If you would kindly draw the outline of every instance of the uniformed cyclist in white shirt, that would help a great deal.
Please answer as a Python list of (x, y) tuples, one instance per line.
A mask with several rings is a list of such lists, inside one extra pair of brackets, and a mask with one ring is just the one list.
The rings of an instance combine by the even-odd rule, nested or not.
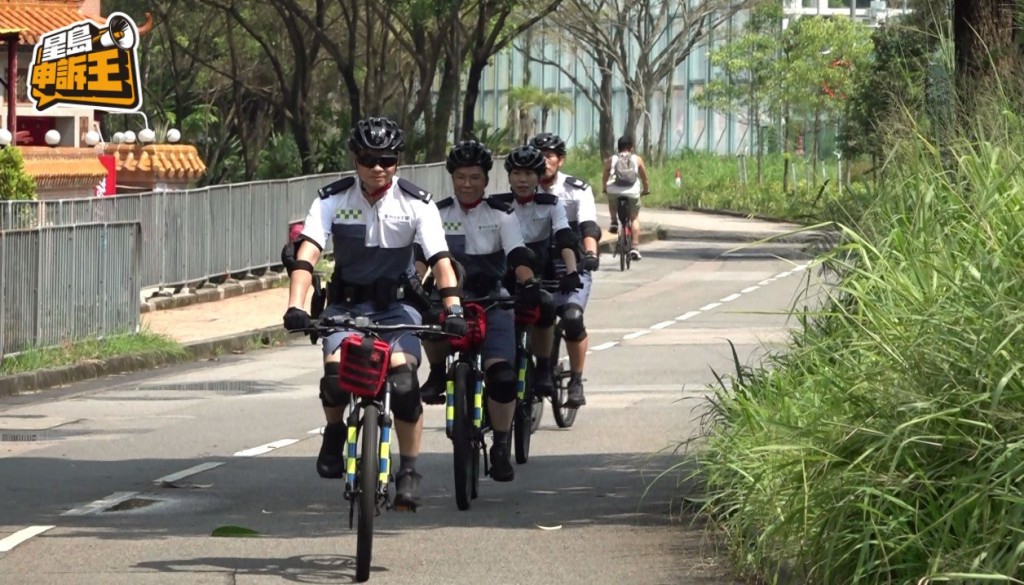
[[(560, 314), (570, 365), (570, 376), (566, 406), (579, 407), (586, 404), (583, 385), (583, 373), (588, 342), (584, 321), (584, 312), (589, 296), (592, 283), (592, 272), (599, 268), (598, 243), (602, 234), (596, 218), (596, 206), (593, 192), (589, 184), (582, 180), (561, 172), (567, 151), (564, 141), (559, 137), (550, 133), (541, 133), (531, 139), (530, 144), (544, 153), (546, 164), (545, 174), (540, 178), (540, 190), (556, 195), (563, 201), (569, 223), (581, 241), (583, 254), (581, 275), (582, 287), (569, 293), (559, 293), (556, 298), (556, 305)], [(566, 267), (561, 260), (555, 259), (556, 277), (566, 273)]]
[[(542, 291), (532, 269), (533, 255), (524, 243), (519, 224), (508, 202), (484, 196), (493, 162), (492, 153), (477, 141), (461, 141), (447, 155), (446, 167), (452, 177), (455, 196), (438, 202), (448, 245), (455, 259), (464, 268), (465, 274), (462, 284), (464, 298), (483, 297), (497, 293), (508, 295), (502, 281), (507, 270), (513, 269), (517, 283), (516, 303), (534, 309), (540, 304)], [(514, 477), (508, 440), (514, 416), (517, 393), (515, 322), (513, 309), (492, 308), (487, 311), (485, 336), (481, 348), (486, 385), (488, 418), (493, 429), (493, 444), (490, 451), (491, 477), (496, 481), (512, 481)], [(424, 341), (425, 352), (431, 365), (429, 376), (422, 389), (425, 402), (443, 404), (446, 381), (445, 360), (448, 350), (447, 342)]]
[[(324, 317), (342, 314), (363, 315), (380, 324), (420, 324), (420, 314), (401, 300), (413, 274), (413, 243), (419, 243), (444, 294), (443, 303), (449, 313), (460, 313), (456, 276), (438, 210), (430, 195), (412, 183), (395, 176), (405, 135), (395, 122), (385, 118), (373, 117), (359, 121), (352, 131), (347, 147), (353, 152), (357, 173), (321, 188), (308, 213), (300, 239), (292, 250), (290, 295), (283, 325), (289, 330), (303, 330), (312, 326), (311, 317), (303, 308), (311, 285), (313, 269), (330, 237), (333, 242), (335, 265), (323, 313)], [(416, 509), (420, 476), (415, 467), (422, 435), (422, 407), (416, 370), (420, 359), (420, 340), (413, 335), (384, 336), (394, 345), (389, 374), (393, 389), (391, 403), (399, 445), (400, 464), (396, 479), (395, 505)], [(338, 384), (341, 340), (354, 332), (334, 333), (323, 340), (324, 374), (320, 383), (320, 397), (327, 422), (316, 467), (320, 477), (337, 478), (344, 477), (344, 444), (347, 436), (344, 412), (351, 398)], [(445, 329), (452, 334), (466, 334), (465, 320), (455, 317), (445, 320)]]
[[(564, 205), (558, 197), (549, 193), (538, 192), (539, 179), (545, 173), (546, 165), (544, 154), (530, 144), (514, 148), (507, 156), (504, 165), (512, 192), (491, 197), (501, 197), (511, 204), (519, 221), (525, 243), (535, 255), (534, 272), (549, 277), (554, 276), (552, 261), (556, 254), (567, 268), (559, 280), (559, 292), (567, 295), (583, 287), (577, 268), (579, 241), (569, 224)], [(556, 311), (553, 297), (545, 292), (538, 321), (530, 328), (530, 346), (535, 359), (533, 386), (538, 395), (551, 394), (554, 390), (550, 360)]]

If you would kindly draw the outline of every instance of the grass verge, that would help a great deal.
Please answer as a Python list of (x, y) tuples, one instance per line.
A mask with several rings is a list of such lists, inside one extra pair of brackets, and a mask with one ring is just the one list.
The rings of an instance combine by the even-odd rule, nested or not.
[(768, 583), (1024, 583), (1024, 363), (1019, 349), (1024, 331), (1024, 237), (1024, 123), (1008, 99), (988, 113), (976, 112), (976, 127), (940, 144), (929, 140), (924, 129), (908, 125), (884, 184), (863, 196), (874, 203), (859, 229), (846, 229), (847, 243), (819, 261), (838, 277), (820, 309), (803, 312), (803, 325), (784, 352), (772, 357), (764, 370), (736, 369), (731, 390), (720, 389), (713, 397), (701, 467), (708, 491), (705, 511), (721, 530), (742, 573)]
[(92, 339), (48, 348), (30, 349), (13, 356), (5, 358), (0, 366), (0, 375), (8, 375), (64, 366), (95, 360), (145, 353), (153, 353), (171, 357), (183, 357), (187, 355), (187, 350), (170, 338), (149, 332), (141, 332), (136, 334), (117, 335), (101, 339)]

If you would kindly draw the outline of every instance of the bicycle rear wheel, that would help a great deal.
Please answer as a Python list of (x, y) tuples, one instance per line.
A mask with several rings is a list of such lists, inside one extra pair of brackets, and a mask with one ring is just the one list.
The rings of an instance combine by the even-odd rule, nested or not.
[(361, 436), (362, 444), (361, 459), (359, 465), (359, 510), (357, 544), (356, 581), (363, 582), (369, 580), (372, 555), (374, 517), (376, 516), (377, 482), (379, 471), (379, 424), (379, 410), (375, 404), (368, 404), (363, 409)]
[(625, 232), (627, 231), (625, 227), (621, 228), (616, 247), (619, 253), (620, 271), (625, 271), (628, 265), (628, 259), (629, 255), (626, 242), (625, 241)]
[(451, 438), (453, 446), (455, 491), (456, 501), (459, 510), (469, 510), (473, 496), (475, 479), (474, 475), (478, 474), (478, 468), (473, 462), (477, 459), (473, 441), (472, 404), (472, 370), (466, 362), (457, 362), (453, 368), (454, 411)]
[(577, 408), (564, 406), (568, 398), (568, 384), (571, 373), (568, 366), (560, 360), (561, 348), (563, 344), (563, 334), (560, 324), (555, 327), (551, 361), (554, 369), (552, 377), (555, 385), (555, 392), (552, 398), (552, 413), (558, 428), (568, 428), (572, 426), (576, 418)]

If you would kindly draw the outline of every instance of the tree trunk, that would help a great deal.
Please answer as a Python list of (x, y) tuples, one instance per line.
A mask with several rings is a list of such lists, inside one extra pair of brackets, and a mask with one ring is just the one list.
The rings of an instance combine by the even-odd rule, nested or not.
[(601, 74), (599, 102), (599, 146), (603, 159), (614, 154), (615, 146), (613, 110), (613, 78), (610, 60), (605, 56), (600, 56), (595, 58)]
[(760, 187), (763, 183), (764, 153), (763, 134), (760, 130), (761, 126), (760, 108), (754, 106), (752, 119), (753, 123), (753, 127), (756, 132), (755, 136), (756, 152), (756, 169), (757, 183)]
[(983, 78), (995, 74), (1004, 75), (1012, 73), (1017, 59), (1017, 49), (1014, 41), (1020, 34), (1014, 18), (1019, 2), (1014, 0), (953, 0), (953, 25), (955, 58), (958, 76), (962, 80)]
[(482, 74), (487, 65), (487, 58), (474, 58), (470, 65), (463, 102), (461, 133), (460, 139), (464, 140), (473, 138), (475, 122), (476, 107), (480, 91), (480, 85), (482, 78)]
[(445, 58), (441, 81), (431, 125), (426, 130), (426, 162), (438, 162), (445, 158), (448, 139), (448, 132), (452, 113), (459, 88), (455, 70), (455, 63), (449, 53)]

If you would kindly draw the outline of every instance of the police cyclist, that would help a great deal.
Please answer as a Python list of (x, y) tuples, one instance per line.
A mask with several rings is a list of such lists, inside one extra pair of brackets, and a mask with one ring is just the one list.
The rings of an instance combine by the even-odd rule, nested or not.
[[(544, 174), (539, 181), (541, 191), (555, 195), (564, 203), (569, 223), (582, 243), (581, 288), (567, 293), (560, 292), (556, 297), (556, 305), (560, 314), (570, 365), (570, 376), (566, 406), (579, 407), (586, 404), (582, 379), (588, 342), (583, 318), (592, 283), (592, 272), (599, 268), (598, 243), (602, 234), (596, 218), (596, 206), (593, 192), (589, 184), (584, 181), (561, 171), (567, 151), (564, 141), (556, 135), (542, 132), (531, 139), (530, 144), (544, 154), (546, 166)], [(560, 277), (568, 272), (562, 259), (554, 259), (556, 275)]]
[[(463, 293), (465, 298), (507, 293), (501, 282), (507, 270), (513, 270), (518, 284), (517, 303), (533, 308), (540, 304), (541, 289), (532, 269), (533, 255), (523, 242), (519, 224), (509, 204), (497, 198), (484, 196), (493, 162), (491, 152), (477, 141), (461, 141), (448, 153), (446, 167), (452, 178), (455, 195), (438, 203), (448, 245), (454, 257), (464, 268)], [(487, 325), (481, 348), (487, 394), (487, 411), (494, 439), (490, 452), (491, 476), (495, 481), (513, 481), (514, 470), (510, 460), (509, 435), (514, 416), (517, 396), (517, 373), (513, 365), (516, 354), (514, 310), (503, 308), (491, 308), (486, 313)], [(445, 360), (448, 349), (447, 342), (424, 341), (431, 372), (422, 389), (425, 402), (442, 403), (446, 383)]]
[[(531, 145), (522, 145), (512, 150), (506, 158), (504, 165), (512, 192), (507, 197), (519, 221), (525, 243), (535, 255), (534, 272), (543, 275), (555, 252), (566, 268), (559, 281), (559, 293), (569, 294), (583, 286), (581, 276), (577, 271), (578, 239), (568, 222), (564, 204), (559, 197), (538, 190), (540, 177), (545, 173), (546, 165), (544, 154)], [(550, 358), (552, 350), (555, 310), (554, 299), (546, 294), (541, 306), (540, 317), (530, 331), (530, 346), (536, 361), (533, 384), (538, 395), (552, 394), (554, 390)]]
[[(460, 308), (455, 274), (438, 211), (429, 194), (410, 182), (396, 177), (399, 155), (404, 146), (404, 134), (394, 121), (379, 116), (360, 120), (353, 129), (348, 142), (356, 167), (355, 176), (346, 177), (321, 188), (307, 215), (301, 235), (291, 253), (289, 307), (283, 318), (286, 330), (307, 330), (312, 324), (310, 316), (303, 308), (315, 265), (330, 237), (333, 242), (335, 266), (328, 290), (324, 317), (346, 314), (366, 317), (379, 324), (419, 324), (421, 315), (401, 300), (412, 272), (413, 244), (419, 243), (438, 281), (448, 313), (457, 314)], [(391, 403), (401, 455), (394, 504), (415, 509), (418, 504), (418, 486), (421, 478), (415, 467), (422, 435), (422, 408), (416, 371), (421, 349), (417, 336), (395, 334), (384, 336), (393, 346), (389, 375), (393, 393)], [(340, 478), (344, 476), (344, 445), (347, 434), (344, 412), (352, 397), (339, 389), (339, 349), (343, 339), (356, 332), (338, 332), (323, 340), (324, 374), (320, 382), (320, 397), (327, 422), (316, 467), (321, 478)], [(455, 334), (465, 334), (465, 321), (456, 316), (445, 321), (446, 330)]]

